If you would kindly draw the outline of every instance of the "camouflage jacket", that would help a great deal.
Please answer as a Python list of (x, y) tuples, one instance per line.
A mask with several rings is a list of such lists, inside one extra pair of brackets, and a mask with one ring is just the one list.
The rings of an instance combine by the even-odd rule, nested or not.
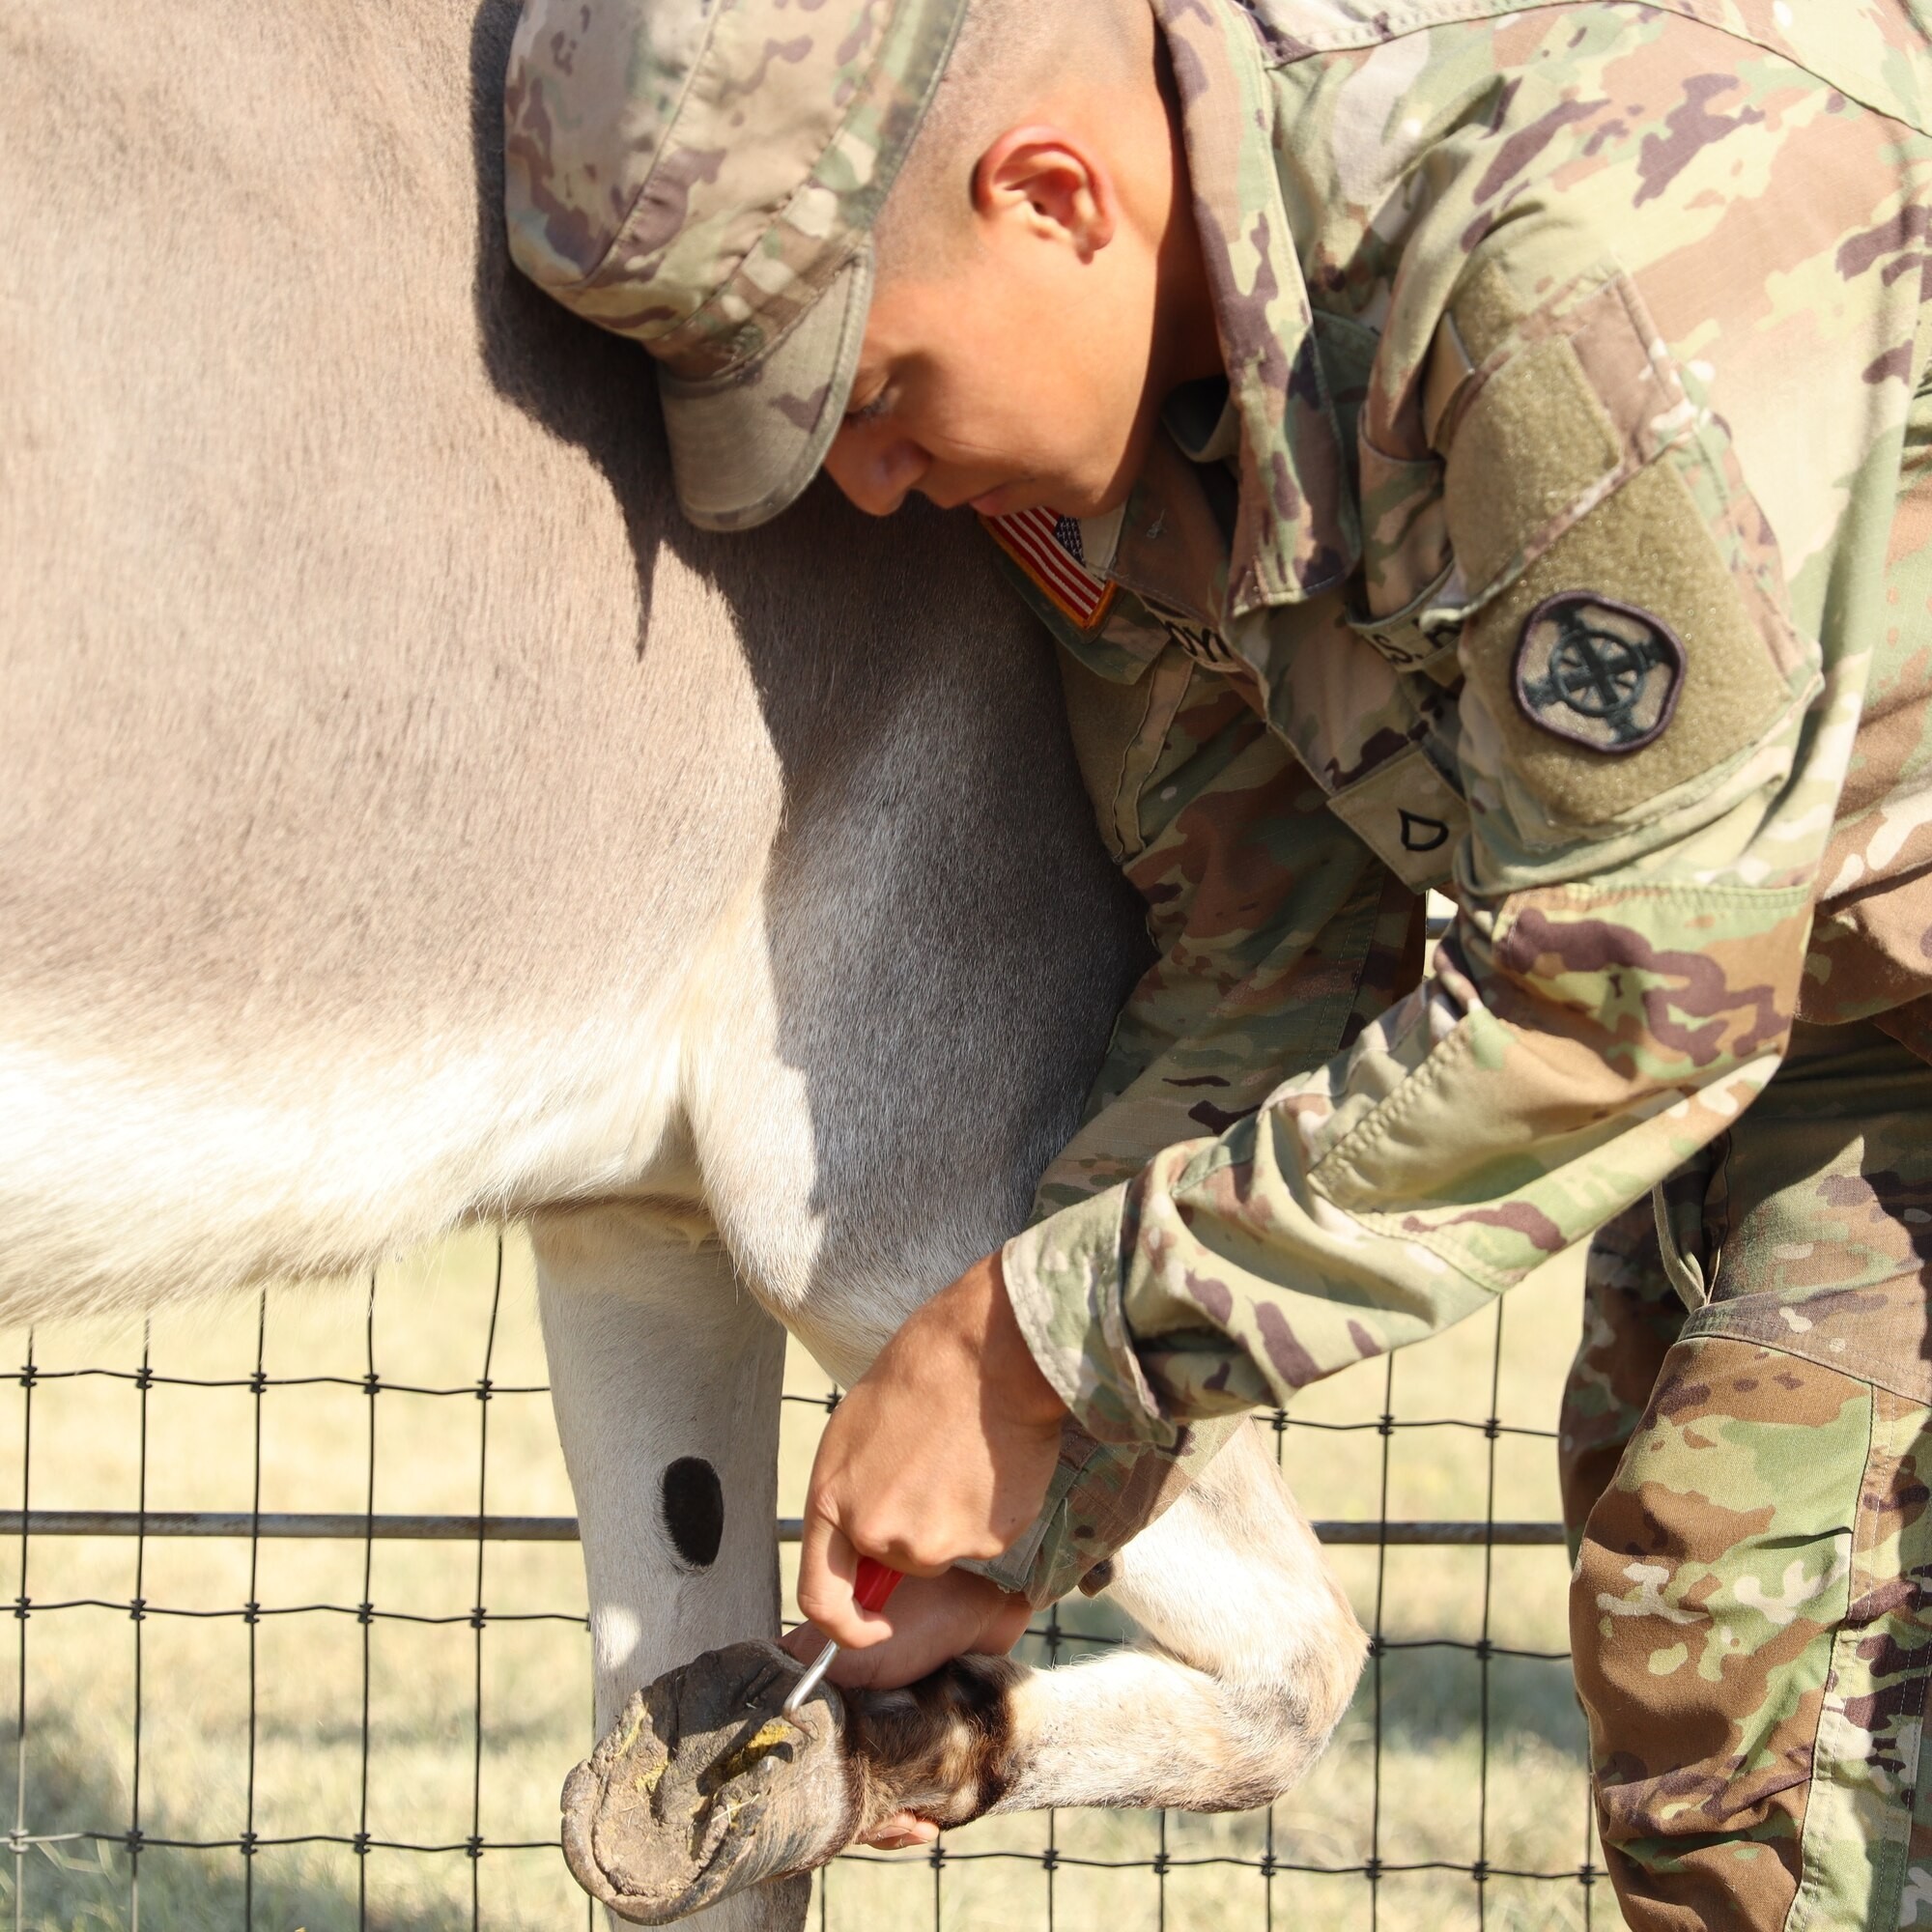
[(1233, 679), (1329, 795), (1330, 808), (1412, 888), (1442, 883), (1459, 914), (1429, 976), (1329, 1064), (1276, 1087), (1256, 1113), (1042, 1220), (1006, 1249), (1009, 1293), (1041, 1364), (1084, 1425), (1103, 1440), (1172, 1444), (1179, 1420), (1282, 1400), (1306, 1381), (1454, 1322), (1648, 1190), (1746, 1107), (1776, 1069), (1793, 1018), (1880, 1021), (1921, 1052), (1932, 1046), (1932, 335), (1920, 322), (1932, 277), (1929, 0), (1155, 0), (1181, 95), (1186, 153), (1222, 336), (1229, 394), (1176, 397), (1163, 441), (1122, 514), (1077, 526), (1038, 512), (996, 527), (1037, 609), (1090, 668), (1128, 685), (1176, 641)]

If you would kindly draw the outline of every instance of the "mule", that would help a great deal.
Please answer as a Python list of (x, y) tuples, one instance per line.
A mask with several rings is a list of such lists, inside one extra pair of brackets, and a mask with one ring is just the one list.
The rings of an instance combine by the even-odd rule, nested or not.
[[(0, 163), (0, 1319), (38, 1321), (351, 1271), (481, 1216), (528, 1218), (560, 1434), (582, 1524), (601, 1724), (638, 1686), (697, 1651), (778, 1629), (774, 1456), (786, 1329), (838, 1378), (856, 1378), (911, 1307), (1022, 1222), (1035, 1176), (1065, 1137), (1145, 945), (1079, 793), (1045, 641), (1002, 592), (975, 531), (933, 514), (870, 526), (822, 491), (755, 537), (706, 538), (679, 522), (644, 359), (561, 313), (508, 270), (498, 231), (501, 75), (514, 14), (508, 0), (258, 7), (245, 0), (0, 0), (11, 105)], [(947, 1717), (873, 1727), (933, 1816), (1042, 1804), (1252, 1804), (1286, 1787), (1318, 1751), (1351, 1689), (1360, 1638), (1269, 1459), (1242, 1442), (1117, 1560), (1111, 1594), (1148, 1634), (1140, 1648), (1043, 1676), (1002, 1666), (1000, 1778), (943, 1789)], [(801, 1922), (803, 1882), (783, 1881), (713, 1908), (707, 1925), (770, 1932)], [(715, 1479), (724, 1513), (715, 1540), (682, 1534), (684, 1486)]]

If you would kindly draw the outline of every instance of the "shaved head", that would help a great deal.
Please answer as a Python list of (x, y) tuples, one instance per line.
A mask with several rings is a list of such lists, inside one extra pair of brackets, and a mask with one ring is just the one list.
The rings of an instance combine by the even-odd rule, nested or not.
[(970, 0), (960, 38), (875, 232), (879, 266), (841, 424), (825, 458), (831, 479), (862, 509), (888, 515), (912, 493), (991, 518), (1049, 505), (1063, 515), (1099, 516), (1124, 501), (1158, 432), (1160, 405), (1175, 386), (1220, 371), (1219, 333), (1190, 193), (1179, 103), (1151, 0)]
[(1149, 0), (971, 0), (955, 43), (917, 137), (874, 228), (875, 253), (881, 277), (914, 273), (944, 259), (968, 231), (975, 167), (990, 144), (1008, 128), (1036, 117), (1074, 87), (1103, 89), (1146, 80), (1155, 61), (1157, 39)]

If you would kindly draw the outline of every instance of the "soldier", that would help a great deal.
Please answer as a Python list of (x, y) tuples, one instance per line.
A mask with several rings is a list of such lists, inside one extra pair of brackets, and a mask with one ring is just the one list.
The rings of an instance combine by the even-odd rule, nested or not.
[[(1015, 1623), (981, 1578), (958, 1574), (883, 1619), (850, 1602), (860, 1552), (929, 1577), (967, 1558), (1042, 1602), (1101, 1562), (1242, 1411), (1463, 1318), (1567, 1245), (1602, 1232), (1564, 1425), (1575, 1645), (1605, 1849), (1629, 1922), (1641, 1928), (1932, 1924), (1932, 1802), (1918, 1798), (1928, 1653), (1932, 1190), (1932, 385), (1927, 385), (1932, 77), (1923, 0), (898, 0), (837, 8), (528, 0), (509, 87), (510, 219), (516, 259), (554, 296), (654, 354), (681, 500), (700, 525), (740, 528), (781, 512), (821, 466), (861, 507), (885, 514), (913, 491), (976, 511), (1063, 652), (1073, 734), (1106, 839), (1147, 899), (1158, 956), (1122, 1018), (1085, 1129), (1044, 1181), (1038, 1221), (920, 1311), (830, 1421), (809, 1501), (800, 1604), (843, 1645), (878, 1644), (900, 1680)], [(1418, 984), (1421, 893), (1450, 894), (1456, 923)]]

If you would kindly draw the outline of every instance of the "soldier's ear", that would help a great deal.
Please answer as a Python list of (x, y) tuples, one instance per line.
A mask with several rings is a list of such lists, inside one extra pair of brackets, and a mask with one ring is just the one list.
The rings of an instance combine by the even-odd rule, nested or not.
[(999, 135), (982, 154), (974, 174), (973, 198), (975, 213), (981, 220), (1017, 223), (1036, 239), (1069, 248), (1086, 264), (1111, 243), (1121, 223), (1118, 191), (1103, 158), (1081, 137), (1047, 123), (1018, 126)]

